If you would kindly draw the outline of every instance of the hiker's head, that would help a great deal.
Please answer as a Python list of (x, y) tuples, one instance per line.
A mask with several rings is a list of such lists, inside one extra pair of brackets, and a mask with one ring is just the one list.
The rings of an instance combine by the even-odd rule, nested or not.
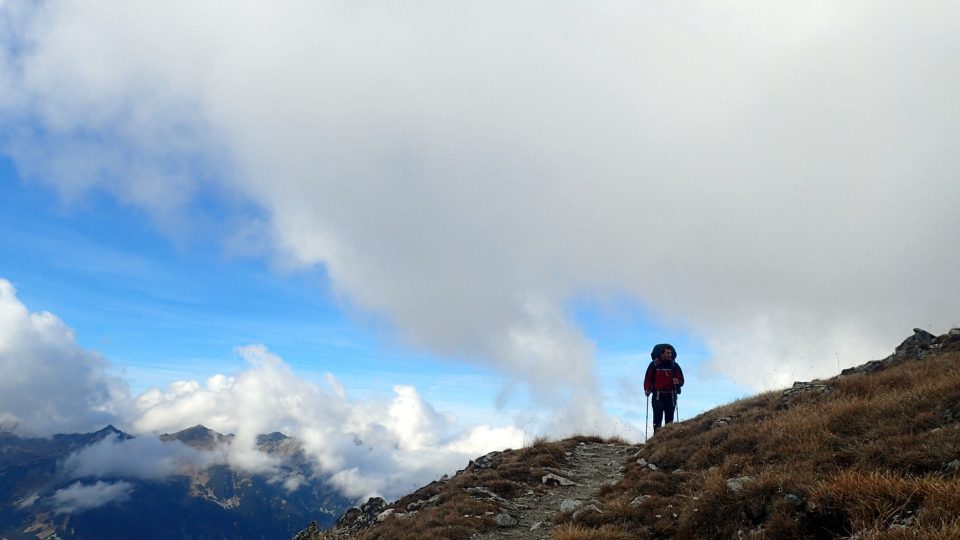
[(665, 361), (675, 361), (677, 354), (675, 349), (672, 345), (663, 343), (665, 344), (657, 344), (653, 349), (651, 353), (651, 357), (654, 361), (658, 360)]

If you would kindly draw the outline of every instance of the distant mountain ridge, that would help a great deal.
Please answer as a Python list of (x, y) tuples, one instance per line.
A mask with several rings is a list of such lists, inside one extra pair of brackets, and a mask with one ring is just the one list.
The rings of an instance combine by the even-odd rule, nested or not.
[(232, 442), (235, 438), (234, 434), (222, 435), (199, 424), (192, 427), (180, 431), (173, 434), (163, 434), (159, 436), (160, 440), (165, 442), (174, 441), (179, 441), (191, 447), (202, 450), (211, 450), (222, 444)]
[[(69, 468), (83, 453), (102, 450), (99, 445), (132, 443), (135, 438), (110, 425), (94, 433), (55, 435), (49, 438), (28, 438), (0, 431), (0, 538), (13, 540), (32, 539), (91, 539), (134, 538), (138, 539), (285, 538), (293, 535), (308, 521), (317, 519), (328, 525), (351, 504), (333, 488), (315, 479), (313, 467), (298, 440), (276, 432), (257, 437), (257, 450), (279, 460), (279, 467), (270, 474), (253, 474), (233, 469), (221, 459), (209, 465), (150, 479), (149, 475), (79, 473)], [(199, 425), (178, 432), (161, 435), (152, 446), (184, 453), (205, 452), (210, 454), (235, 440), (234, 435), (223, 435)], [(185, 446), (165, 447), (178, 442)], [(151, 455), (140, 457), (149, 463)]]

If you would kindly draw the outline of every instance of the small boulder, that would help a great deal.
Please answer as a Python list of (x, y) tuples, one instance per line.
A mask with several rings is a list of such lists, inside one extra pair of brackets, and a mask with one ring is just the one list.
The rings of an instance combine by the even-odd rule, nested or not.
[(440, 495), (435, 495), (427, 499), (418, 501), (410, 503), (405, 507), (408, 512), (432, 507), (439, 504), (440, 499)]
[(793, 397), (800, 394), (809, 393), (830, 394), (833, 389), (830, 385), (821, 383), (799, 381), (794, 383), (792, 387), (783, 391), (781, 395), (781, 401), (787, 403)]
[(595, 504), (589, 504), (579, 508), (573, 512), (571, 518), (573, 522), (578, 522), (582, 516), (588, 513), (603, 513)]
[(753, 483), (755, 479), (750, 476), (741, 476), (743, 477), (731, 478), (726, 480), (727, 487), (734, 493), (738, 493), (742, 491), (747, 484)]
[(542, 483), (548, 485), (571, 486), (576, 485), (576, 483), (562, 476), (553, 473), (549, 473), (541, 477)]
[(495, 520), (498, 526), (506, 528), (515, 527), (519, 525), (519, 521), (517, 519), (505, 512), (502, 512), (496, 516)]
[(502, 453), (499, 451), (493, 451), (472, 461), (468, 465), (468, 469), (472, 467), (474, 469), (486, 469), (494, 467), (497, 456)]
[(956, 459), (946, 464), (941, 468), (940, 474), (943, 476), (948, 476), (952, 475), (957, 472), (960, 468), (960, 459)]

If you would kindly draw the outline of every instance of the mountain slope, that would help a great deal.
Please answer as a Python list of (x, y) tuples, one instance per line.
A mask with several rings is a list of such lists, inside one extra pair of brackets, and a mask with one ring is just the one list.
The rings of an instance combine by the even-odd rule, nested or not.
[(581, 495), (538, 524), (523, 520), (525, 510), (541, 505), (530, 498), (555, 501), (576, 489), (542, 482), (550, 471), (582, 478), (582, 471), (570, 470), (578, 447), (602, 442), (591, 438), (577, 438), (484, 456), (450, 479), (429, 485), (389, 505), (367, 503), (365, 511), (355, 510), (339, 519), (337, 528), (322, 534), (315, 529), (302, 532), (300, 538), (412, 539), (417, 538), (532, 538), (622, 540), (641, 538), (960, 538), (960, 328), (938, 338), (918, 329), (885, 360), (872, 361), (827, 380), (797, 383), (791, 388), (740, 400), (664, 428), (646, 444), (629, 449), (620, 480), (601, 488), (595, 496)]
[[(257, 450), (280, 460), (277, 469), (268, 474), (251, 474), (232, 469), (221, 460), (212, 461), (209, 466), (184, 468), (168, 475), (103, 473), (72, 467), (80, 453), (100, 449), (100, 458), (130, 459), (120, 453), (112, 454), (122, 442), (133, 438), (110, 426), (93, 434), (57, 435), (49, 439), (22, 438), (9, 433), (0, 433), (0, 538), (18, 539), (53, 538), (67, 539), (273, 538), (288, 538), (312, 518), (328, 524), (349, 505), (348, 501), (313, 477), (313, 470), (296, 440), (277, 433), (260, 436)], [(189, 448), (213, 454), (234, 439), (198, 426), (164, 436), (152, 447), (175, 445), (173, 455), (187, 455)], [(136, 462), (151, 467), (152, 454)]]

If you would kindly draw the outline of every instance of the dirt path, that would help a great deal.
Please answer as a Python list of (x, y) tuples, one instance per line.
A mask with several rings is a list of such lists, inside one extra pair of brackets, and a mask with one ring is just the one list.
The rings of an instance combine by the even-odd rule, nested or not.
[[(520, 539), (552, 539), (552, 530), (562, 512), (561, 505), (566, 501), (574, 501), (580, 510), (588, 508), (604, 485), (615, 483), (623, 477), (625, 460), (637, 452), (640, 447), (597, 443), (580, 442), (569, 454), (569, 464), (555, 473), (572, 481), (575, 485), (551, 485), (546, 493), (538, 494), (531, 491), (525, 495), (509, 500), (500, 502), (501, 509), (519, 522), (513, 526), (505, 526), (474, 536), (474, 540)], [(567, 502), (565, 506), (570, 507), (573, 503)]]

